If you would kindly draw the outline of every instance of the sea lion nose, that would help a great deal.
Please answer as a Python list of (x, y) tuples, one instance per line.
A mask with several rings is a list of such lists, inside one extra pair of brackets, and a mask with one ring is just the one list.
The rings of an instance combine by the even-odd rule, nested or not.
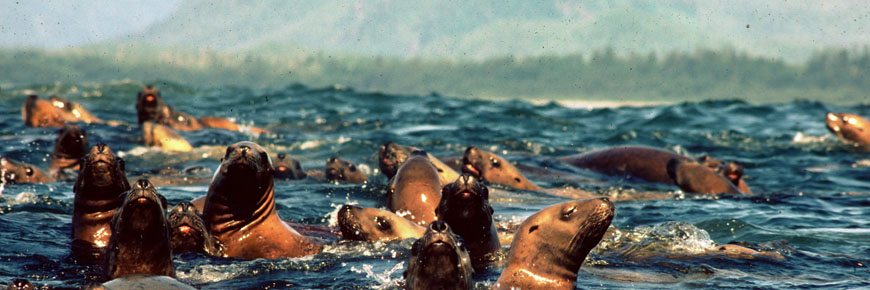
[(237, 150), (243, 155), (245, 155), (252, 150), (251, 149), (249, 146), (245, 145), (240, 145)]
[(150, 181), (146, 179), (139, 179), (136, 183), (136, 187), (141, 189), (145, 189), (151, 186)]
[(284, 153), (280, 153), (277, 155), (278, 159), (285, 159), (286, 155)]
[(96, 146), (98, 154), (99, 153), (104, 153), (108, 147), (106, 144), (102, 143), (98, 143)]
[(433, 221), (430, 225), (430, 229), (431, 229), (436, 232), (444, 232), (447, 230), (448, 226), (446, 222), (442, 221)]
[(331, 157), (326, 161), (329, 163), (333, 163), (337, 162), (337, 157), (333, 157), (335, 156)]

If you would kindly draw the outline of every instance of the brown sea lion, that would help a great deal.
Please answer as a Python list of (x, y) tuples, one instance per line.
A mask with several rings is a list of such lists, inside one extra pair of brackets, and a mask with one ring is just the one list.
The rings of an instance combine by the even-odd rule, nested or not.
[(623, 176), (633, 176), (647, 181), (654, 182), (673, 184), (673, 181), (667, 173), (667, 162), (671, 159), (675, 159), (689, 161), (693, 159), (673, 152), (642, 146), (617, 146), (559, 158), (559, 160), (574, 166), (610, 175)]
[(828, 113), (826, 116), (826, 127), (836, 136), (841, 140), (847, 143), (853, 144), (857, 147), (861, 147), (865, 151), (870, 150), (870, 133), (870, 121), (867, 120), (857, 115), (845, 113)]
[(200, 215), (200, 212), (189, 202), (182, 202), (171, 209), (168, 215), (170, 229), (172, 252), (178, 254), (191, 252), (200, 253), (216, 256), (222, 256), (224, 255), (220, 245), (211, 235), (206, 228), (205, 224)]
[(239, 142), (228, 147), (225, 154), (209, 188), (203, 211), (203, 218), (210, 233), (224, 245), (224, 252), (229, 257), (249, 259), (262, 258), (273, 259), (281, 257), (298, 257), (322, 252), (323, 244), (317, 240), (302, 235), (279, 219), (275, 209), (273, 181), (274, 168), (268, 155), (263, 148), (253, 142)]
[(70, 174), (66, 171), (78, 171), (81, 166), (80, 162), (87, 153), (89, 146), (85, 130), (81, 128), (76, 124), (68, 124), (60, 129), (54, 146), (49, 167), (49, 171), (54, 179), (67, 179)]
[(441, 182), (436, 169), (429, 160), (426, 153), (422, 151), (414, 151), (410, 157), (401, 166), (389, 185), (387, 193), (387, 205), (392, 211), (421, 225), (425, 225), (437, 219), (435, 210), (441, 198)]
[[(388, 179), (392, 179), (395, 175), (403, 162), (408, 159), (413, 151), (419, 150), (418, 148), (399, 145), (393, 142), (387, 142), (380, 147), (378, 155), (379, 167), (381, 171)], [(426, 154), (432, 164), (438, 172), (442, 185), (453, 182), (460, 175), (454, 169), (448, 166), (441, 161), (430, 154)]]
[(72, 223), (73, 252), (77, 254), (88, 255), (94, 258), (102, 257), (101, 251), (108, 245), (111, 234), (110, 222), (114, 213), (121, 204), (118, 196), (131, 188), (126, 178), (124, 161), (113, 154), (112, 150), (106, 144), (100, 143), (91, 148), (90, 152), (83, 159), (78, 177), (73, 189), (75, 194)]
[(612, 221), (614, 214), (614, 205), (606, 198), (599, 199), (579, 200), (561, 203), (545, 208), (527, 218), (519, 227), (512, 243), (506, 267), (492, 288), (496, 289), (575, 289), (577, 273), (589, 252), (599, 243)]
[(59, 110), (66, 122), (102, 123), (106, 123), (104, 121), (94, 116), (82, 106), (80, 104), (69, 101), (57, 96), (50, 96), (49, 100), (52, 105)]
[(123, 195), (123, 201), (111, 218), (111, 235), (104, 266), (104, 279), (109, 280), (128, 275), (139, 274), (161, 275), (175, 278), (175, 270), (172, 259), (172, 247), (170, 243), (170, 227), (165, 215), (166, 201), (164, 197), (158, 193), (151, 183), (145, 179), (139, 179), (130, 190)]
[(406, 282), (405, 286), (409, 289), (470, 289), (473, 285), (472, 276), (473, 272), (467, 251), (461, 239), (452, 232), (449, 225), (442, 221), (434, 221), (427, 228), (426, 232), (412, 246), (408, 265), (403, 273)]
[(667, 172), (669, 176), (673, 178), (674, 183), (680, 187), (685, 192), (711, 194), (725, 193), (738, 194), (742, 193), (732, 182), (708, 167), (697, 162), (677, 159), (670, 159), (667, 164)]
[(10, 183), (20, 184), (31, 183), (47, 183), (52, 181), (48, 176), (35, 166), (26, 163), (14, 161), (0, 155), (0, 177), (4, 183)]
[(358, 169), (356, 165), (346, 160), (336, 157), (331, 157), (326, 161), (325, 174), (326, 181), (331, 182), (350, 183), (361, 184), (367, 182), (367, 179), (364, 173)]
[(277, 154), (277, 158), (273, 160), (273, 164), (275, 168), (275, 173), (274, 177), (278, 179), (303, 179), (307, 177), (307, 175), (301, 166), (300, 161), (294, 158), (283, 153)]
[(541, 188), (530, 181), (522, 174), (509, 162), (497, 155), (480, 149), (474, 146), (471, 146), (467, 148), (463, 157), (463, 163), (462, 172), (471, 174), (475, 177), (483, 181), (507, 186), (523, 190), (541, 190)]
[(752, 193), (751, 190), (742, 178), (743, 176), (743, 166), (739, 163), (735, 161), (724, 163), (722, 160), (705, 155), (698, 158), (698, 162), (712, 169), (729, 180), (743, 193)]
[(22, 108), (22, 117), (25, 125), (33, 127), (63, 127), (66, 123), (62, 112), (55, 107), (48, 101), (39, 99), (38, 95), (29, 95)]
[(35, 289), (33, 285), (26, 279), (15, 279), (7, 285), (4, 289), (9, 290), (31, 290)]
[(364, 208), (348, 205), (344, 205), (339, 209), (337, 217), (339, 229), (343, 239), (350, 240), (376, 241), (383, 240), (399, 240), (411, 238), (418, 238), (422, 236), (426, 229), (424, 227), (394, 213), (389, 211), (373, 208)]
[(206, 116), (198, 119), (186, 113), (174, 109), (163, 101), (162, 97), (157, 89), (151, 85), (147, 85), (138, 93), (136, 107), (139, 124), (149, 121), (168, 126), (176, 130), (185, 131), (191, 131), (200, 130), (206, 127), (224, 129), (232, 131), (242, 131), (247, 130), (257, 134), (268, 133), (268, 131), (260, 128), (252, 127), (243, 127), (225, 118)]
[(435, 210), (438, 220), (447, 222), (456, 234), (463, 238), (473, 263), (476, 264), (488, 262), (488, 256), (500, 250), (501, 246), (492, 214), (494, 210), (489, 201), (489, 191), (487, 187), (478, 182), (476, 178), (469, 174), (463, 174), (454, 182), (443, 187), (439, 204)]
[(165, 150), (171, 151), (188, 152), (194, 148), (189, 144), (187, 140), (182, 137), (171, 128), (167, 126), (149, 121), (142, 123), (143, 134), (146, 146), (150, 146), (159, 147)]

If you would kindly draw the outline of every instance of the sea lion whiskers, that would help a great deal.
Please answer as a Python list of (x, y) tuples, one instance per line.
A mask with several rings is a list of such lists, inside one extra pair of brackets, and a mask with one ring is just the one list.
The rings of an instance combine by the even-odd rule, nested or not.
[[(614, 213), (614, 208), (611, 202), (605, 198), (607, 202), (599, 204), (582, 224), (578, 227), (579, 229), (571, 239), (564, 252), (571, 254), (568, 256), (575, 256), (581, 251), (586, 250), (587, 252), (593, 248), (594, 246), (584, 249), (584, 243), (588, 242), (592, 236), (599, 232), (605, 232), (600, 227), (609, 227), (610, 222), (604, 224), (604, 220), (608, 218), (612, 218)], [(578, 261), (578, 264), (582, 264), (583, 261)], [(573, 210), (577, 210), (574, 206)], [(601, 239), (596, 239), (597, 241)]]

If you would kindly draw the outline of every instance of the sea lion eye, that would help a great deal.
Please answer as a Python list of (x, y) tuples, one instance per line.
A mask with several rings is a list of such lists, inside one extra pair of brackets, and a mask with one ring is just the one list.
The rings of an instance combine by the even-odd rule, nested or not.
[(569, 208), (564, 212), (563, 213), (563, 218), (568, 218), (576, 211), (576, 207), (574, 206), (573, 206)]
[(357, 169), (355, 165), (350, 165), (349, 169), (351, 169), (349, 170), (353, 172), (357, 171)]
[(387, 231), (391, 229), (391, 224), (385, 219), (380, 217), (376, 217), (375, 220), (378, 229), (382, 231)]
[(498, 160), (492, 157), (490, 157), (490, 161), (492, 166), (493, 167), (497, 168), (500, 167), (500, 164)]
[(28, 176), (32, 176), (34, 174), (34, 170), (32, 168), (28, 167), (29, 168), (26, 168), (25, 172)]

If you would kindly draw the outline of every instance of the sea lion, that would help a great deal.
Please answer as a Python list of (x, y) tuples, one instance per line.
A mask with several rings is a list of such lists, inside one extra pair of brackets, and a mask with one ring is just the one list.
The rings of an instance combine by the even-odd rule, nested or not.
[(168, 215), (170, 229), (172, 252), (178, 254), (191, 252), (202, 253), (215, 256), (223, 256), (223, 252), (218, 242), (211, 235), (206, 228), (205, 224), (200, 215), (200, 212), (189, 202), (181, 202), (171, 209)]
[(277, 159), (273, 160), (275, 171), (274, 177), (278, 179), (303, 179), (307, 177), (307, 175), (303, 169), (302, 169), (300, 161), (294, 158), (283, 153), (277, 154)]
[(111, 149), (102, 142), (92, 147), (87, 156), (83, 159), (78, 177), (73, 189), (75, 195), (72, 222), (73, 252), (79, 254), (87, 254), (95, 258), (100, 258), (102, 249), (108, 245), (111, 234), (110, 220), (121, 202), (118, 198), (120, 194), (130, 189), (130, 185), (125, 176), (125, 165), (122, 159), (114, 155)]
[(15, 279), (7, 285), (5, 289), (8, 290), (31, 290), (35, 289), (33, 285), (26, 279)]
[(870, 121), (867, 120), (857, 115), (845, 113), (828, 113), (826, 116), (826, 127), (837, 137), (844, 142), (852, 144), (860, 148), (865, 151), (870, 150), (870, 125)]
[(22, 184), (27, 183), (47, 183), (52, 181), (48, 176), (35, 166), (26, 163), (14, 161), (0, 155), (0, 178), (3, 182), (8, 183)]
[(412, 245), (408, 265), (403, 273), (406, 283), (406, 288), (411, 289), (470, 289), (473, 285), (472, 276), (473, 272), (467, 251), (461, 238), (455, 235), (448, 224), (442, 221), (434, 221), (427, 228), (426, 233)]
[(97, 286), (85, 288), (91, 290), (110, 290), (151, 289), (174, 290), (191, 290), (196, 289), (177, 280), (167, 276), (140, 274), (134, 274), (117, 278)]
[(197, 119), (190, 115), (173, 109), (172, 107), (164, 103), (162, 97), (155, 87), (151, 85), (146, 85), (142, 91), (138, 92), (136, 107), (139, 124), (149, 121), (168, 126), (176, 130), (186, 131), (201, 130), (203, 127)]
[(170, 227), (165, 215), (166, 201), (147, 179), (139, 179), (128, 192), (122, 195), (123, 200), (120, 206), (114, 213), (111, 220), (111, 235), (104, 265), (104, 279), (109, 280), (128, 275), (137, 274), (145, 274), (175, 277), (175, 270), (172, 259), (172, 247), (170, 243)]
[(685, 192), (708, 194), (728, 193), (737, 194), (742, 193), (732, 182), (708, 167), (697, 162), (677, 159), (670, 159), (667, 164), (667, 173), (680, 188)]
[(512, 187), (517, 189), (526, 190), (541, 190), (541, 188), (531, 182), (515, 167), (509, 162), (497, 155), (480, 149), (474, 146), (471, 146), (467, 148), (463, 157), (463, 163), (462, 172), (471, 174), (475, 177), (483, 181)]
[(49, 101), (61, 114), (66, 122), (102, 123), (106, 123), (104, 121), (94, 116), (82, 106), (80, 104), (69, 101), (57, 96), (50, 96)]
[(497, 281), (492, 289), (575, 289), (577, 273), (589, 252), (599, 243), (612, 221), (614, 214), (614, 206), (607, 197), (597, 199), (578, 200), (560, 203), (543, 209), (527, 218), (519, 227), (512, 243), (506, 267)]
[(441, 198), (441, 182), (436, 170), (427, 157), (426, 153), (422, 151), (414, 151), (410, 157), (401, 166), (389, 185), (387, 193), (387, 205), (392, 211), (421, 225), (425, 225), (437, 219), (435, 215), (435, 210)]
[(610, 175), (623, 176), (633, 176), (651, 182), (655, 182), (673, 184), (673, 181), (667, 173), (667, 162), (671, 159), (690, 161), (692, 158), (684, 156), (665, 150), (642, 146), (617, 146), (559, 158), (561, 161), (574, 166)]
[(492, 215), (494, 211), (489, 202), (489, 189), (468, 173), (462, 175), (454, 182), (443, 187), (440, 202), (435, 210), (438, 220), (447, 222), (456, 234), (462, 237), (466, 243), (470, 256), (475, 264), (486, 261), (489, 255), (498, 251), (501, 247), (495, 223)]
[(712, 169), (729, 180), (743, 193), (752, 193), (751, 190), (742, 178), (743, 174), (743, 166), (739, 163), (735, 161), (724, 163), (722, 160), (705, 155), (698, 158), (698, 162)]
[(22, 117), (25, 125), (33, 127), (62, 127), (67, 123), (62, 113), (48, 101), (39, 99), (38, 95), (29, 95), (22, 108)]
[(248, 259), (262, 258), (273, 259), (281, 257), (298, 257), (322, 252), (323, 244), (315, 239), (302, 235), (279, 219), (275, 209), (273, 178), (274, 169), (270, 158), (263, 148), (253, 142), (239, 142), (229, 146), (214, 177), (207, 194), (203, 212), (203, 219), (211, 234), (224, 245), (224, 252), (229, 257)]
[(51, 156), (49, 171), (53, 178), (62, 180), (68, 178), (69, 174), (66, 171), (78, 171), (81, 166), (80, 162), (87, 153), (89, 146), (85, 130), (81, 128), (76, 124), (68, 124), (59, 130)]
[(326, 161), (325, 174), (326, 181), (331, 182), (351, 183), (360, 184), (367, 182), (367, 179), (364, 173), (358, 169), (356, 165), (346, 160), (336, 157), (331, 157)]
[[(378, 156), (380, 170), (388, 179), (392, 179), (395, 175), (403, 162), (408, 159), (413, 151), (419, 150), (418, 148), (399, 145), (393, 142), (388, 142), (380, 146)], [(455, 181), (459, 174), (452, 168), (447, 165), (437, 158), (427, 153), (427, 157), (438, 172), (442, 184), (447, 184)]]
[(144, 139), (146, 146), (152, 146), (159, 147), (165, 150), (171, 151), (190, 152), (193, 148), (188, 142), (188, 141), (182, 137), (171, 128), (170, 127), (146, 120), (142, 125)]
[(343, 239), (350, 240), (376, 241), (383, 240), (397, 240), (421, 237), (425, 231), (425, 227), (419, 225), (407, 219), (389, 211), (373, 208), (364, 208), (348, 205), (343, 205), (339, 210), (337, 215), (338, 225)]

